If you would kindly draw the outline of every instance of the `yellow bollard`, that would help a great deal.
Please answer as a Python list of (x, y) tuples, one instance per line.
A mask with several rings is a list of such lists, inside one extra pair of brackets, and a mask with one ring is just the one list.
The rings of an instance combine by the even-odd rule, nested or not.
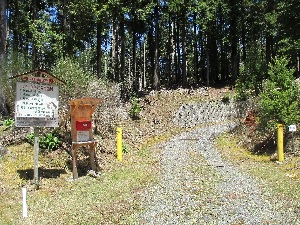
[(280, 161), (280, 162), (284, 161), (284, 157), (283, 142), (283, 126), (282, 124), (278, 124), (277, 126), (278, 130), (277, 147), (278, 152), (278, 161)]
[(119, 127), (118, 126), (116, 130), (117, 134), (117, 159), (120, 161), (122, 161), (122, 128)]

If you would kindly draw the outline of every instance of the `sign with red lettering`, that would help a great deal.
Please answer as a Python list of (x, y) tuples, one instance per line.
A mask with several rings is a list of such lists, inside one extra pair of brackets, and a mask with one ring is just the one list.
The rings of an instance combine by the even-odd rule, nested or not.
[(54, 85), (50, 85), (38, 83), (33, 83), (17, 82), (16, 91), (15, 114), (15, 125), (18, 127), (58, 127), (58, 87)]
[(39, 83), (50, 84), (54, 83), (54, 79), (52, 78), (37, 77), (25, 75), (22, 77), (22, 80), (25, 82), (32, 82)]

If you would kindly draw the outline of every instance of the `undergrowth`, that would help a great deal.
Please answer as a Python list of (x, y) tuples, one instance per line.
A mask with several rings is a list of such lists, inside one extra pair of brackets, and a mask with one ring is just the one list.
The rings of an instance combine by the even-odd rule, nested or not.
[[(66, 152), (62, 152), (58, 155), (53, 152), (47, 152), (39, 156), (39, 171), (40, 181), (39, 190), (36, 190), (31, 181), (33, 177), (33, 155), (32, 146), (27, 144), (20, 145), (8, 148), (10, 153), (0, 159), (0, 198), (1, 224), (104, 224), (121, 224), (131, 220), (131, 216), (138, 208), (138, 201), (132, 201), (138, 197), (141, 189), (150, 182), (155, 181), (155, 171), (153, 159), (150, 152), (144, 150), (143, 154), (137, 154), (133, 152), (127, 152), (122, 163), (117, 161), (113, 155), (106, 159), (110, 161), (110, 166), (97, 177), (83, 176), (73, 182), (71, 170), (71, 157)], [(27, 187), (28, 205), (29, 209), (28, 218), (22, 218), (21, 207), (21, 187)], [(78, 160), (78, 165), (83, 161), (88, 161), (87, 156), (81, 155)]]
[(251, 149), (247, 149), (243, 147), (239, 144), (237, 134), (231, 133), (233, 134), (227, 133), (220, 136), (216, 139), (216, 145), (222, 155), (228, 160), (233, 163), (241, 169), (245, 171), (257, 180), (265, 185), (274, 192), (272, 194), (284, 197), (289, 199), (296, 204), (300, 199), (300, 156), (288, 154), (286, 154), (286, 160), (282, 163), (278, 163), (272, 159), (272, 155), (268, 154), (267, 152), (263, 153), (255, 154)]

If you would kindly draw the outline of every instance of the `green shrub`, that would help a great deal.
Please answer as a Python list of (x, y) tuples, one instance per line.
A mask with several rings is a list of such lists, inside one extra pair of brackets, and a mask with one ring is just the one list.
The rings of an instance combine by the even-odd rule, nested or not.
[(14, 120), (10, 118), (8, 119), (7, 119), (3, 121), (3, 125), (5, 129), (11, 128), (14, 124)]
[(130, 117), (134, 119), (139, 119), (139, 115), (142, 109), (141, 105), (138, 98), (137, 97), (133, 97), (132, 99), (131, 97), (131, 107), (129, 113)]
[(13, 112), (15, 101), (15, 84), (17, 80), (18, 79), (8, 79), (8, 78), (22, 73), (31, 70), (29, 58), (19, 53), (10, 53), (6, 59), (0, 63), (0, 91), (2, 96), (4, 100), (3, 104), (5, 104), (8, 116), (9, 116), (13, 117)]
[(222, 102), (225, 103), (229, 103), (230, 101), (230, 94), (229, 93), (225, 93), (225, 94), (222, 98)]
[(65, 82), (65, 84), (60, 86), (60, 94), (65, 97), (66, 97), (68, 101), (69, 99), (86, 97), (87, 91), (89, 89), (89, 85), (95, 77), (93, 74), (88, 71), (86, 71), (80, 66), (79, 62), (76, 61), (72, 59), (67, 58), (63, 58), (65, 59), (58, 60), (56, 64), (52, 69), (53, 74)]
[(127, 146), (123, 144), (122, 147), (122, 152), (124, 153), (128, 153), (129, 152), (129, 148)]
[[(51, 132), (51, 133), (44, 134), (39, 136), (39, 147), (42, 149), (49, 150), (51, 151), (56, 149), (60, 146), (61, 142), (58, 137), (58, 136), (55, 132)], [(31, 134), (27, 135), (27, 139), (28, 143), (32, 144), (33, 146), (34, 142), (34, 133), (29, 133)]]
[(299, 88), (294, 81), (293, 74), (293, 70), (288, 69), (288, 60), (284, 57), (279, 58), (275, 58), (273, 64), (269, 68), (268, 72), (269, 78), (265, 82), (263, 86), (263, 90), (259, 96), (259, 103), (260, 127), (264, 130), (267, 128), (275, 128), (278, 123), (284, 124), (286, 126), (297, 123), (299, 119), (298, 96)]

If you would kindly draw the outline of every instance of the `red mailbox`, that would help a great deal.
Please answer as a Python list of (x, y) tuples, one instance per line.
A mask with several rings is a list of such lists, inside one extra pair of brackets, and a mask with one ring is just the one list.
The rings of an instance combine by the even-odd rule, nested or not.
[(76, 121), (76, 130), (79, 131), (86, 131), (91, 129), (92, 128), (91, 123), (91, 121)]
[(77, 99), (69, 101), (69, 104), (71, 108), (71, 124), (72, 142), (84, 142), (91, 141), (93, 140), (92, 125), (92, 115), (97, 106), (100, 102), (100, 99), (92, 98), (85, 98), (81, 99)]
[(98, 141), (93, 138), (92, 125), (92, 115), (97, 106), (100, 102), (100, 99), (92, 98), (85, 98), (81, 99), (77, 99), (69, 101), (71, 118), (71, 126), (72, 144), (73, 166), (73, 178), (76, 179), (78, 178), (77, 165), (77, 151), (79, 147), (86, 146), (90, 146), (90, 162), (91, 166), (94, 171), (96, 170), (95, 159), (95, 152), (96, 146)]

